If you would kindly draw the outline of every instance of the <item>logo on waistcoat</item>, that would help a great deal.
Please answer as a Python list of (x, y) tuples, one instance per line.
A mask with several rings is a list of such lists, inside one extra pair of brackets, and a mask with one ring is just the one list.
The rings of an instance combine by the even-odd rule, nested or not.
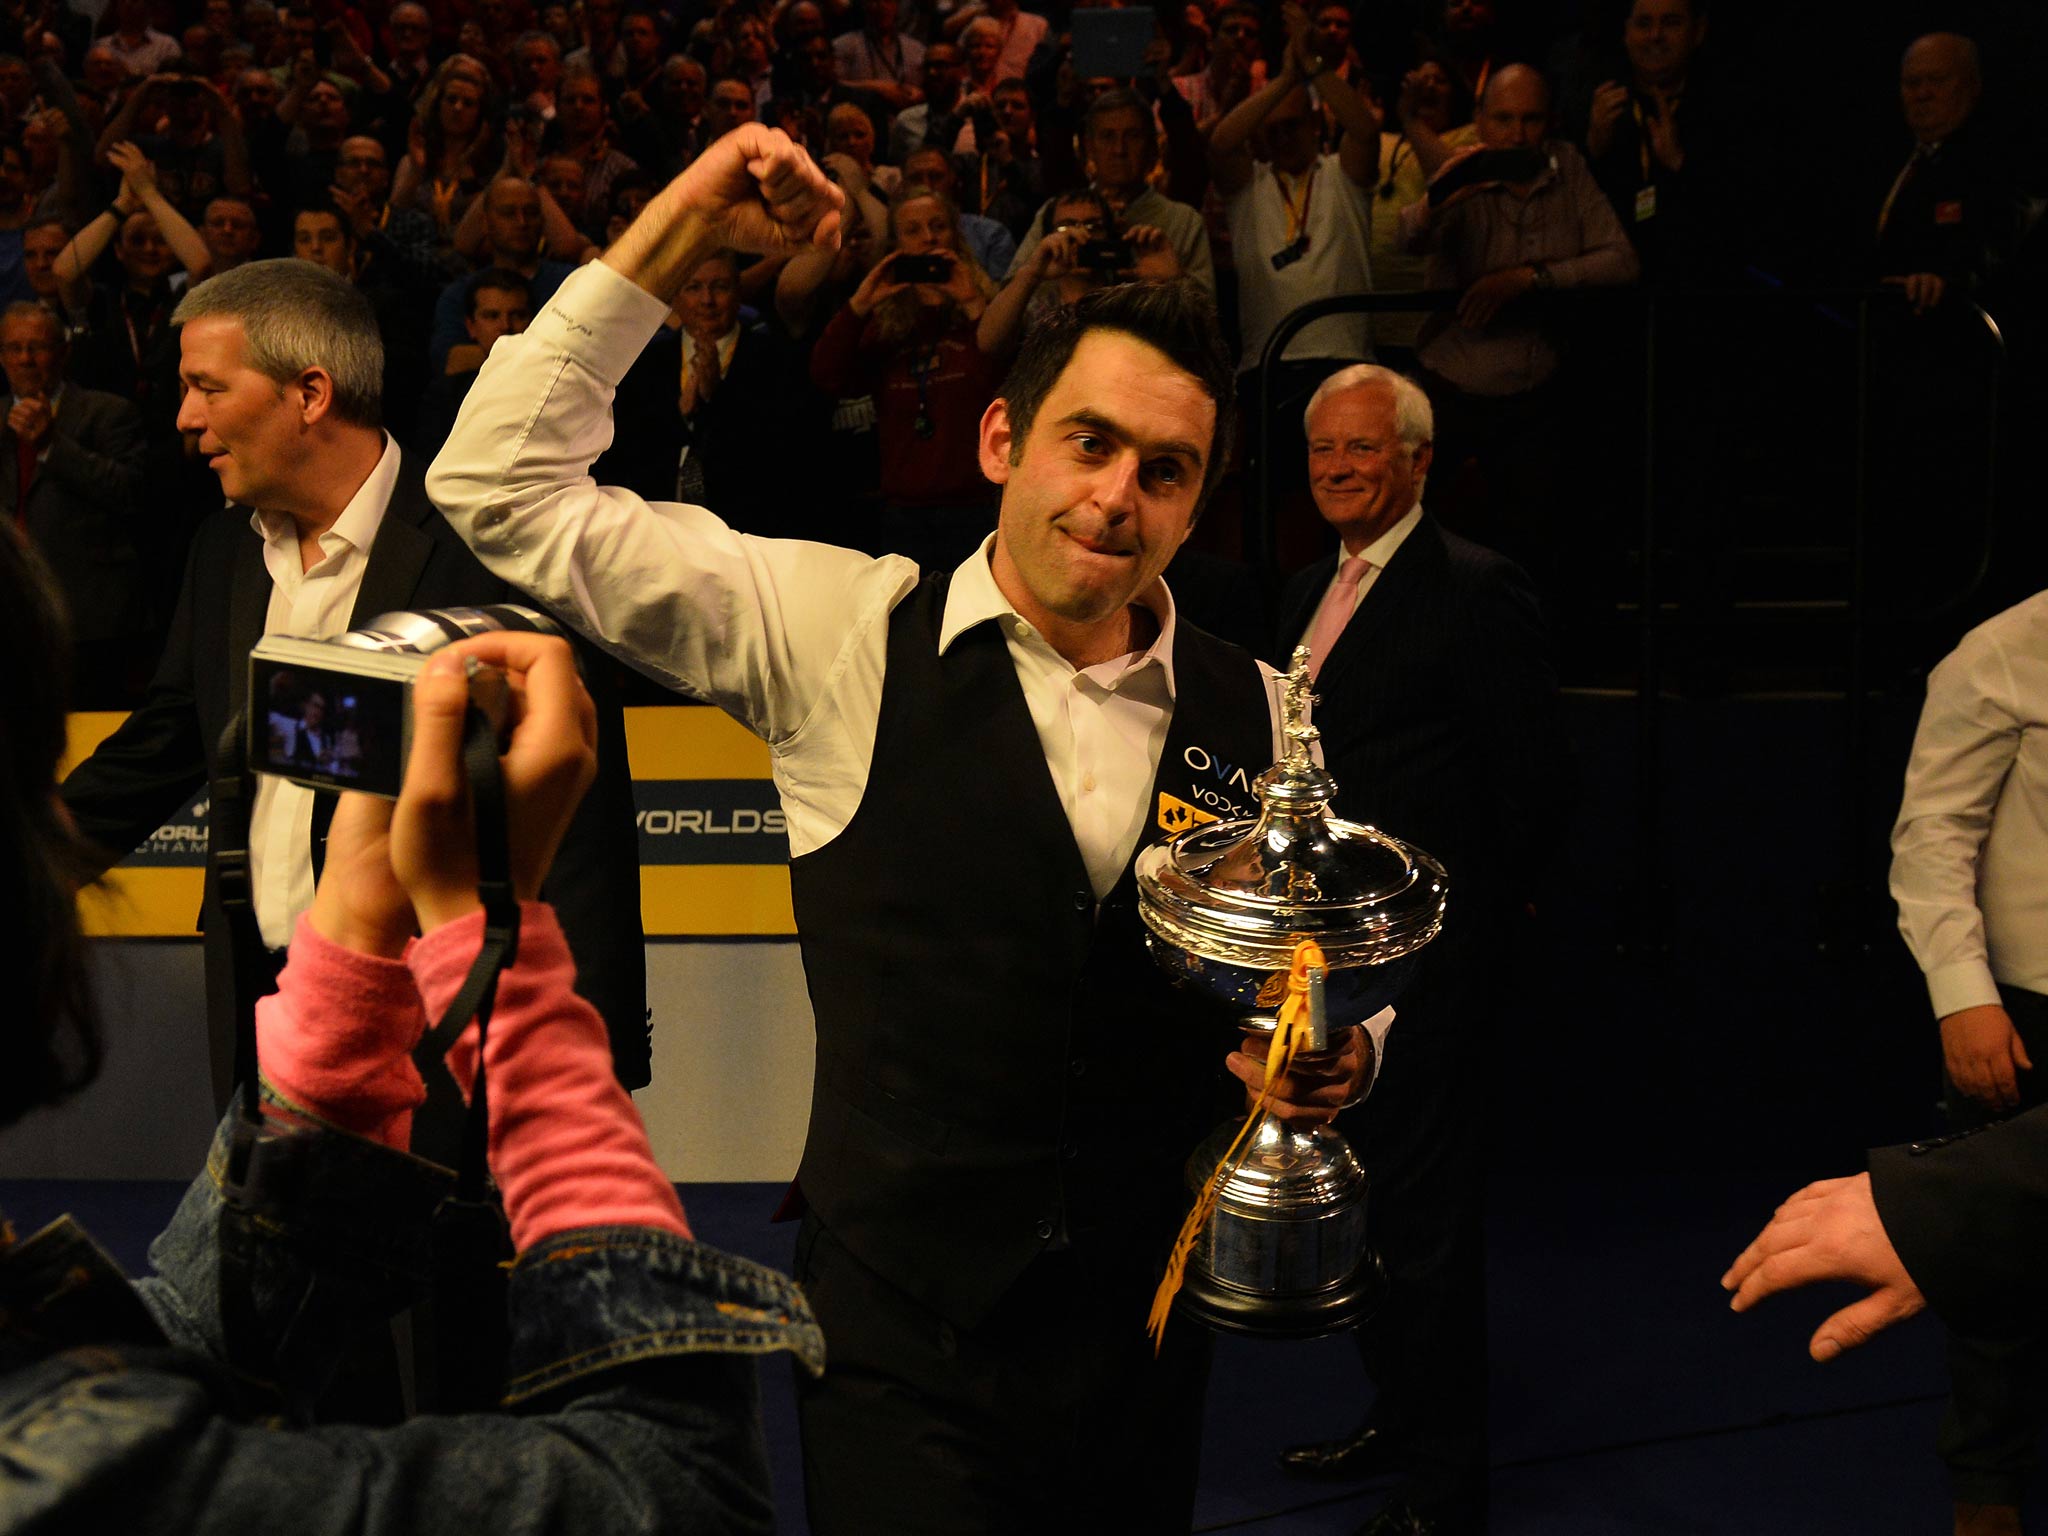
[(1218, 815), (1201, 809), (1161, 790), (1158, 794), (1158, 827), (1169, 835), (1175, 835), (1193, 826), (1218, 820)]
[(1245, 803), (1227, 791), (1236, 790), (1248, 799), (1252, 796), (1251, 778), (1259, 771), (1228, 762), (1199, 746), (1191, 744), (1183, 749), (1182, 760), (1191, 775), (1181, 799), (1161, 791), (1159, 797), (1159, 826), (1171, 834), (1203, 822), (1249, 816)]

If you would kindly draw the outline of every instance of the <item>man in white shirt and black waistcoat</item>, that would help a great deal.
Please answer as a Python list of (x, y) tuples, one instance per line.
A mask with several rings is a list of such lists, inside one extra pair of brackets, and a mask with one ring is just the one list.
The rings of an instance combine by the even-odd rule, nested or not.
[[(1191, 1147), (1240, 1093), (1220, 1068), (1256, 1085), (1263, 1068), (1222, 1043), (1144, 957), (1130, 862), (1194, 804), (1224, 816), (1252, 810), (1249, 782), (1275, 755), (1274, 679), (1247, 655), (1180, 624), (1160, 576), (1224, 463), (1231, 377), (1206, 302), (1186, 286), (1109, 290), (1039, 330), (981, 425), (981, 465), (1003, 491), (998, 532), (955, 571), (922, 580), (911, 561), (737, 534), (701, 506), (649, 503), (584, 473), (606, 441), (608, 397), (695, 265), (719, 245), (770, 250), (837, 239), (839, 193), (781, 133), (748, 124), (705, 151), (605, 256), (564, 285), (529, 331), (494, 352), (429, 480), (434, 498), (487, 565), (555, 600), (596, 641), (660, 680), (719, 703), (767, 741), (790, 832), (793, 897), (819, 1038), (796, 1267), (827, 1334), (828, 1372), (800, 1396), (810, 1525), (823, 1536), (849, 1531), (1188, 1530), (1207, 1340), (1177, 1321), (1155, 1362), (1143, 1318), (1189, 1196), (1180, 1169)], [(1280, 1084), (1287, 1114), (1326, 1119), (1365, 1088), (1375, 1052), (1355, 1029), (1336, 1069)]]

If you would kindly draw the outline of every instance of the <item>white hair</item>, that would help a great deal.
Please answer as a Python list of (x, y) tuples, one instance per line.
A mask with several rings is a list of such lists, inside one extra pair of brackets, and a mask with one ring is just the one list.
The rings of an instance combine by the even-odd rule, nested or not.
[(1361, 363), (1338, 370), (1320, 384), (1306, 406), (1303, 420), (1305, 433), (1312, 432), (1312, 419), (1317, 408), (1329, 396), (1382, 384), (1390, 389), (1394, 396), (1397, 430), (1412, 459), (1418, 448), (1433, 441), (1433, 409), (1427, 396), (1420, 386), (1404, 375), (1383, 366)]

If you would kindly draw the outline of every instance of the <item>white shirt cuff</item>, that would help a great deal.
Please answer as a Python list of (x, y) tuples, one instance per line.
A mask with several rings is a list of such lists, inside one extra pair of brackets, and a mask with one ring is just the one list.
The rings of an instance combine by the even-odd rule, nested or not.
[(1987, 964), (1980, 960), (1967, 960), (1944, 965), (1926, 974), (1926, 982), (1936, 1018), (1944, 1018), (1965, 1008), (1990, 1005), (2002, 1005), (1996, 982)]
[(575, 359), (609, 386), (615, 387), (668, 315), (669, 306), (597, 259), (567, 277), (528, 329), (528, 336)]

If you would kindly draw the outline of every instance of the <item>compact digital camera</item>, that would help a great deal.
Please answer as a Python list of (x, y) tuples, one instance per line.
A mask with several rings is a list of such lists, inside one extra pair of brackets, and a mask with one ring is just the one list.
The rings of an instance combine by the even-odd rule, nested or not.
[[(412, 731), (411, 685), (435, 651), (457, 640), (493, 631), (562, 632), (547, 616), (514, 604), (387, 613), (356, 630), (328, 640), (267, 636), (250, 652), (246, 717), (247, 759), (251, 769), (315, 788), (358, 791), (396, 800), (402, 784)], [(503, 740), (510, 724), (511, 693), (502, 670), (469, 659), (470, 698)]]

